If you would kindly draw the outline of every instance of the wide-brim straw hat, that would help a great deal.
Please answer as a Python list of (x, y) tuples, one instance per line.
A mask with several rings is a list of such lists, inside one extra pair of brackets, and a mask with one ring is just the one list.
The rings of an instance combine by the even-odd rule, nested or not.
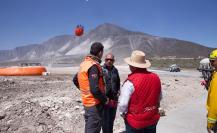
[(131, 56), (124, 59), (124, 60), (128, 65), (139, 68), (148, 68), (152, 65), (151, 64), (149, 60), (146, 60), (145, 55), (145, 53), (141, 51), (137, 50), (136, 50), (132, 52)]

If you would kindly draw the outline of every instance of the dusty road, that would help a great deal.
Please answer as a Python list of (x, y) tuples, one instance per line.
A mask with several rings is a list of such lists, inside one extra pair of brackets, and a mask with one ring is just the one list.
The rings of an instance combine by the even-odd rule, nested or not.
[[(56, 133), (83, 133), (84, 129), (83, 108), (80, 99), (79, 91), (72, 84), (71, 77), (77, 72), (78, 68), (48, 68), (52, 75), (48, 76), (13, 77), (0, 77), (0, 133), (24, 133), (22, 132), (30, 133), (43, 133), (47, 132)], [(166, 110), (166, 116), (159, 122), (158, 129), (158, 133), (169, 133), (169, 131), (184, 131), (187, 133), (193, 132), (200, 128), (203, 133), (202, 127), (205, 126), (205, 112), (204, 108), (206, 91), (200, 85), (200, 75), (197, 71), (187, 70), (181, 73), (171, 73), (163, 71), (154, 71), (159, 74), (162, 81), (163, 99), (161, 102), (161, 106)], [(117, 112), (114, 128), (114, 133), (119, 133), (124, 131), (124, 126), (123, 121)], [(124, 80), (129, 72), (128, 67), (122, 66), (118, 67), (121, 77), (121, 81)], [(175, 123), (172, 122), (176, 119)], [(185, 126), (187, 125), (193, 125), (191, 126)], [(189, 122), (191, 119), (192, 123)], [(196, 128), (196, 130), (191, 129)]]
[(191, 100), (187, 103), (184, 105), (180, 106), (177, 108), (171, 111), (167, 112), (167, 116), (166, 117), (162, 117), (158, 124), (157, 133), (206, 133), (206, 111), (205, 107), (206, 95), (202, 96), (197, 99)]

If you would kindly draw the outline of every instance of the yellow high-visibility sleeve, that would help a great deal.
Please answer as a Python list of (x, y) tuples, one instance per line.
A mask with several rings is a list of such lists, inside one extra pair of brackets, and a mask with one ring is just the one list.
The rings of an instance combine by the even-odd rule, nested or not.
[(209, 89), (208, 91), (207, 104), (208, 116), (207, 116), (208, 118), (208, 122), (212, 123), (217, 121), (217, 74), (216, 70), (213, 74), (212, 79), (210, 83)]

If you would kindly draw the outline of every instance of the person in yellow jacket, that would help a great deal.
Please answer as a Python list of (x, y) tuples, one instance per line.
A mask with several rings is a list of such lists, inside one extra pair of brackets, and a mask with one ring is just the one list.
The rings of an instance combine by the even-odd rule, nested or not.
[(102, 126), (102, 115), (104, 107), (104, 105), (108, 103), (108, 99), (105, 94), (105, 85), (103, 79), (103, 74), (102, 69), (100, 65), (104, 47), (103, 46), (100, 42), (96, 42), (91, 45), (90, 54), (86, 56), (80, 66), (79, 72), (76, 74), (73, 80), (74, 84), (80, 89), (82, 101), (84, 107), (85, 113), (84, 112), (85, 124), (85, 133), (100, 133)]
[(217, 133), (217, 49), (213, 51), (212, 51), (209, 56), (209, 59), (211, 64), (215, 69), (212, 75), (212, 77), (209, 87), (207, 101), (207, 112), (208, 110), (207, 119), (207, 129), (208, 133), (212, 133), (210, 132), (214, 131), (212, 132)]

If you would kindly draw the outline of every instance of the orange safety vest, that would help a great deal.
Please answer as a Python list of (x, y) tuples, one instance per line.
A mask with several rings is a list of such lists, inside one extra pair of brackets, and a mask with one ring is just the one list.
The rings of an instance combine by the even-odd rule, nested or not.
[(97, 66), (99, 71), (100, 71), (100, 75), (98, 84), (99, 88), (103, 94), (104, 92), (105, 94), (105, 88), (103, 80), (102, 69), (100, 65), (100, 64), (95, 61), (90, 57), (87, 56), (81, 64), (80, 67), (80, 69), (78, 73), (78, 80), (79, 86), (81, 93), (82, 101), (83, 105), (88, 107), (96, 105), (100, 103), (100, 101), (94, 97), (90, 91), (90, 88), (88, 76), (88, 72), (89, 68), (93, 66), (94, 65), (96, 65)]

